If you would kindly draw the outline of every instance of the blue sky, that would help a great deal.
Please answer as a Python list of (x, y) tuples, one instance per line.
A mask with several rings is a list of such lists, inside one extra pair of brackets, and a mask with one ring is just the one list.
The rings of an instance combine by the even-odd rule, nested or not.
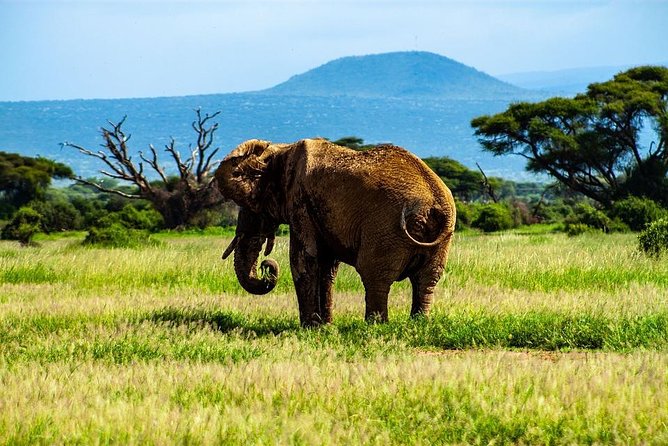
[(303, 0), (192, 1), (175, 2), (152, 0), (137, 1), (53, 0), (0, 0), (0, 100), (142, 97), (234, 92), (263, 89), (338, 57), (404, 50), (421, 50), (439, 53), (491, 74), (564, 69), (578, 67), (666, 63), (668, 59), (668, 1), (567, 1), (547, 0), (515, 1)]

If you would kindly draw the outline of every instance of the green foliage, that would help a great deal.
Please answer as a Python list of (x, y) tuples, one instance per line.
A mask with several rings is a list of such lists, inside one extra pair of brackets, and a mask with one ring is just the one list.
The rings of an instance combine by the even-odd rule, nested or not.
[(88, 234), (83, 242), (84, 245), (93, 245), (102, 247), (123, 248), (138, 248), (153, 243), (149, 231), (140, 229), (132, 229), (124, 226), (118, 223), (111, 223), (110, 225), (102, 227), (91, 227)]
[(610, 232), (615, 226), (610, 218), (603, 212), (586, 203), (581, 203), (575, 207), (573, 215), (565, 220), (567, 233), (573, 232), (577, 233), (580, 229), (576, 228), (572, 230), (569, 230), (569, 226), (573, 225), (586, 227), (602, 231), (606, 233)]
[(139, 209), (127, 203), (120, 211), (116, 212), (110, 213), (100, 219), (97, 224), (89, 229), (89, 232), (83, 243), (89, 245), (96, 245), (105, 247), (134, 248), (144, 246), (154, 242), (150, 237), (150, 232), (158, 230), (162, 224), (162, 216), (157, 212), (151, 209)]
[(364, 144), (364, 139), (356, 136), (346, 136), (331, 142), (335, 144), (355, 150), (361, 151), (370, 149), (376, 146), (373, 144)]
[(571, 237), (581, 235), (585, 233), (593, 231), (593, 228), (583, 223), (576, 223), (578, 222), (570, 223), (571, 222), (565, 224), (565, 231), (567, 235)]
[(479, 207), (476, 218), (472, 223), (473, 227), (483, 230), (485, 232), (491, 232), (505, 230), (514, 227), (514, 221), (510, 210), (507, 205), (500, 203), (494, 203), (492, 204), (486, 204)]
[(42, 198), (52, 178), (67, 178), (73, 175), (72, 169), (65, 165), (42, 157), (33, 158), (11, 153), (0, 152), (0, 211), (4, 211), (6, 217), (8, 211), (10, 212), (37, 198)]
[[(527, 169), (534, 172), (547, 173), (566, 186), (606, 206), (628, 195), (647, 197), (668, 206), (668, 120), (665, 115), (668, 104), (668, 67), (638, 67), (619, 74), (609, 81), (590, 85), (587, 92), (572, 98), (553, 98), (539, 103), (514, 103), (503, 113), (475, 118), (471, 123), (484, 149), (497, 155), (518, 154), (528, 158)], [(655, 143), (650, 148), (642, 147), (639, 136), (642, 128), (653, 127), (655, 134)]]
[(69, 201), (67, 196), (60, 191), (49, 190), (46, 195), (44, 200), (34, 200), (28, 205), (42, 215), (41, 224), (42, 230), (47, 233), (63, 231), (79, 230), (83, 228), (84, 219), (78, 209)]
[(32, 208), (24, 206), (19, 209), (14, 215), (12, 219), (3, 229), (1, 234), (3, 239), (10, 240), (17, 240), (21, 245), (26, 246), (34, 244), (33, 239), (36, 233), (40, 231), (41, 225), (42, 215)]
[(483, 177), (481, 173), (470, 169), (457, 161), (447, 157), (431, 157), (422, 159), (443, 181), (450, 189), (455, 197), (463, 201), (470, 201), (481, 198), (482, 193), (482, 187)]
[(640, 250), (649, 256), (659, 258), (664, 252), (668, 251), (668, 218), (664, 218), (655, 221), (649, 225), (646, 229), (639, 234), (638, 239)]
[(138, 209), (130, 204), (126, 204), (120, 211), (107, 214), (105, 217), (101, 218), (96, 226), (101, 227), (110, 227), (114, 225), (119, 225), (131, 229), (136, 229), (150, 232), (154, 232), (158, 230), (162, 227), (163, 221), (162, 216), (156, 211), (150, 208), (144, 209)]
[(668, 215), (668, 211), (660, 206), (654, 201), (646, 198), (632, 197), (634, 196), (615, 202), (609, 213), (612, 218), (617, 218), (627, 225), (632, 231), (641, 231), (650, 223)]
[(456, 210), (457, 213), (456, 218), (456, 231), (465, 227), (470, 227), (474, 219), (475, 211), (471, 205), (463, 202), (455, 198)]

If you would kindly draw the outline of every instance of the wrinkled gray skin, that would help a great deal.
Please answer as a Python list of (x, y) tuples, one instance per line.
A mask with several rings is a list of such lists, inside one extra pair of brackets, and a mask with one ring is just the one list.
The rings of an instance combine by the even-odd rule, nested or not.
[(235, 253), (234, 264), (239, 283), (251, 294), (265, 294), (273, 289), (277, 281), (278, 265), (272, 258), (262, 261), (258, 275), (257, 264), (263, 245), (267, 244), (265, 256), (272, 251), (275, 230), (281, 222), (290, 225), (290, 265), (299, 305), (300, 321), (306, 327), (332, 321), (332, 286), (340, 261), (353, 265), (360, 275), (365, 288), (366, 320), (387, 320), (387, 302), (392, 282), (409, 278), (413, 289), (412, 315), (427, 314), (433, 300), (433, 291), (443, 271), (455, 224), (455, 205), (450, 191), (434, 173), (418, 158), (401, 148), (389, 146), (358, 152), (318, 139), (298, 141), (292, 144), (273, 144), (266, 141), (250, 140), (240, 145), (224, 159), (214, 175), (223, 196), (234, 201), (240, 206), (239, 221), (235, 238), (222, 257)]

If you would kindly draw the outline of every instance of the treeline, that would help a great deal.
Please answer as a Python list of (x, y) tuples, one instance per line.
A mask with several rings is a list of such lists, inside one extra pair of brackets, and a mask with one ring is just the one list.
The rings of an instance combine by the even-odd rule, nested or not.
[[(585, 93), (569, 98), (552, 98), (538, 103), (513, 103), (503, 113), (475, 118), (471, 123), (483, 149), (497, 155), (518, 155), (527, 159), (527, 171), (548, 176), (550, 183), (516, 182), (488, 176), (479, 168), (475, 170), (447, 157), (432, 157), (424, 160), (451, 189), (457, 201), (458, 227), (489, 232), (542, 223), (552, 224), (554, 229), (576, 235), (586, 232), (646, 231), (644, 236), (661, 251), (668, 248), (668, 68), (647, 66), (621, 72), (608, 82), (591, 84)], [(104, 167), (103, 178), (75, 178), (76, 184), (50, 189), (51, 180), (74, 177), (68, 166), (41, 158), (31, 158), (0, 152), (0, 218), (3, 237), (29, 244), (37, 231), (87, 230), (89, 243), (111, 243), (119, 237), (127, 246), (133, 239), (146, 241), (151, 231), (234, 224), (236, 212), (232, 205), (224, 201), (213, 181), (214, 157), (219, 149), (213, 147), (213, 136), (219, 125), (212, 121), (219, 113), (203, 114), (196, 109), (196, 119), (191, 123), (197, 141), (188, 148), (189, 157), (182, 157), (173, 139), (161, 152), (171, 164), (168, 169), (153, 146), (133, 158), (128, 142), (131, 136), (122, 129), (125, 119), (101, 129), (104, 150), (93, 151), (70, 142), (64, 145), (98, 160)], [(373, 148), (357, 136), (348, 136), (333, 142), (358, 150)], [(641, 141), (641, 134), (652, 137), (649, 143)]]
[[(0, 176), (0, 220), (2, 238), (16, 240), (29, 245), (37, 232), (88, 231), (86, 243), (131, 245), (148, 240), (150, 233), (170, 228), (150, 200), (133, 198), (138, 191), (136, 186), (124, 184), (117, 180), (91, 178), (58, 187), (51, 187), (51, 179), (71, 178), (72, 172), (68, 166), (41, 158), (31, 158), (0, 152), (0, 163), (2, 170)], [(639, 197), (630, 197), (616, 202), (608, 208), (597, 207), (592, 200), (557, 183), (517, 182), (495, 177), (487, 177), (482, 171), (470, 169), (457, 161), (446, 157), (431, 157), (423, 160), (450, 188), (457, 202), (458, 229), (471, 228), (486, 232), (500, 231), (538, 223), (553, 224), (554, 228), (575, 235), (588, 231), (640, 231), (652, 222), (668, 216), (668, 211), (652, 200)], [(233, 203), (225, 202), (203, 210), (184, 228), (201, 228), (235, 225), (237, 211)], [(374, 146), (363, 144), (362, 138), (346, 137), (333, 142), (363, 150)], [(123, 193), (104, 192), (91, 184)]]

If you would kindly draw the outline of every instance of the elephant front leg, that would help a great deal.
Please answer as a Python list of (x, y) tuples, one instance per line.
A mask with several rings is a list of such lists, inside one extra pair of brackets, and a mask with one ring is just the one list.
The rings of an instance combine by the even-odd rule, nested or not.
[(319, 295), (319, 313), (323, 322), (329, 324), (332, 320), (332, 287), (338, 270), (339, 262), (332, 260), (321, 259), (319, 267), (320, 269), (320, 281), (318, 293)]
[(315, 243), (311, 244), (305, 241), (291, 230), (290, 247), (290, 257), (291, 269), (299, 306), (300, 320), (302, 326), (316, 326), (328, 321), (329, 316), (321, 311), (321, 296), (320, 292), (321, 276), (321, 269), (316, 250)]

